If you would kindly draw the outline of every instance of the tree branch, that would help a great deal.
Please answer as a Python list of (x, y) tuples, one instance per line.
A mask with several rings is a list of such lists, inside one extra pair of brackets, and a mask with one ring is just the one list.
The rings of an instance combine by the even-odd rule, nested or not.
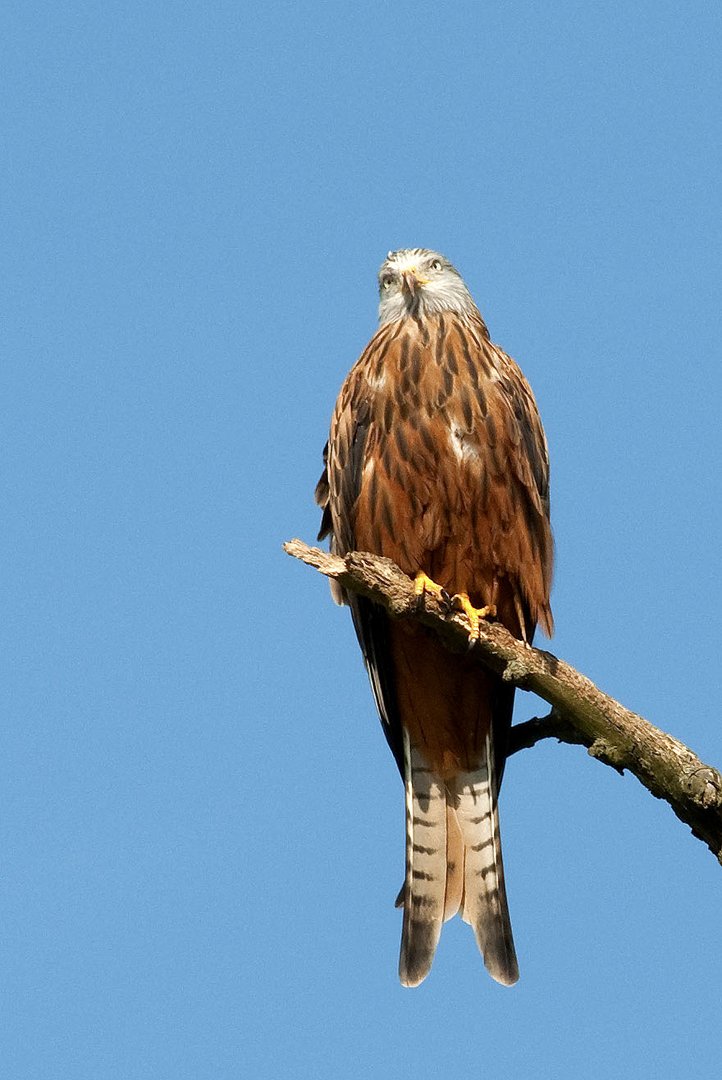
[(462, 613), (450, 610), (428, 593), (420, 608), (412, 581), (390, 560), (364, 552), (351, 552), (342, 558), (293, 540), (284, 544), (285, 551), (337, 581), (343, 588), (365, 596), (384, 607), (395, 618), (412, 618), (432, 628), (451, 651), (467, 651), (472, 644), (479, 661), (522, 689), (535, 692), (552, 706), (551, 714), (512, 727), (510, 752), (518, 752), (547, 737), (586, 746), (591, 755), (621, 773), (628, 769), (655, 797), (665, 800), (698, 839), (704, 841), (722, 864), (722, 774), (704, 763), (687, 747), (599, 690), (589, 679), (549, 652), (527, 646), (513, 637), (500, 623), (482, 622), (477, 643), (470, 643), (468, 622)]

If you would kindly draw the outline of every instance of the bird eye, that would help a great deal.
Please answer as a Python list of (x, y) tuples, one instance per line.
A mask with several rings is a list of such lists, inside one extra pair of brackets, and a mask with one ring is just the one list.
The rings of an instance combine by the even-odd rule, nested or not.
[(438, 271), (442, 269), (442, 265), (441, 261), (437, 259), (436, 261), (435, 259), (431, 265), (431, 268), (436, 271)]
[(387, 274), (382, 279), (381, 283), (384, 290), (388, 290), (391, 286), (393, 282), (393, 279), (391, 275)]

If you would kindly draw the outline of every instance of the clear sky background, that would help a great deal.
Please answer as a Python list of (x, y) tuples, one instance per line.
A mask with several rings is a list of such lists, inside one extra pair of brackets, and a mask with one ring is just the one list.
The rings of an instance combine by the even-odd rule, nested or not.
[[(510, 761), (501, 802), (508, 884), (522, 979), (512, 991), (488, 979), (466, 925), (447, 924), (431, 977), (415, 992), (396, 981), (400, 915), (392, 906), (403, 875), (403, 792), (377, 721), (347, 612), (333, 608), (324, 580), (280, 551), (286, 537), (314, 538), (319, 520), (312, 496), (337, 388), (376, 326), (376, 269), (389, 248), (422, 245), (441, 249), (463, 272), (496, 340), (520, 361), (535, 390), (550, 442), (557, 559), (554, 650), (712, 763), (722, 765), (720, 709), (720, 317), (722, 10), (717, 0), (679, 2), (277, 3), (33, 3), (6, 3), (1, 25), (2, 117), (2, 642), (0, 1059), (12, 1080), (172, 1080), (440, 1076), (612, 1078), (717, 1074), (722, 993), (722, 873), (709, 852), (649, 793), (573, 748), (544, 744)], [(544, 707), (522, 694), (520, 718)]]

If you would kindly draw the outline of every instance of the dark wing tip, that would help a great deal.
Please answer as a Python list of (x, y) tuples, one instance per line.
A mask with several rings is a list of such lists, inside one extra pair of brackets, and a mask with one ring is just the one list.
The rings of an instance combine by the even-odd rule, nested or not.
[(330, 508), (327, 504), (323, 510), (320, 528), (316, 538), (321, 541), (331, 534), (332, 530), (332, 521)]
[(330, 488), (328, 474), (328, 441), (323, 449), (323, 456), (324, 468), (315, 489), (314, 494), (315, 501), (323, 510), (321, 524), (317, 539), (322, 540), (330, 534), (332, 530), (332, 523), (329, 503), (330, 499)]

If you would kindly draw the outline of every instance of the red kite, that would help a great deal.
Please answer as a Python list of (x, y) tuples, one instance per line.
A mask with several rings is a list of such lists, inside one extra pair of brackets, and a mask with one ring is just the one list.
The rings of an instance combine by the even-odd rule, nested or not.
[[(478, 618), (495, 617), (517, 637), (530, 643), (537, 623), (550, 635), (553, 624), (549, 600), (554, 555), (549, 514), (549, 468), (547, 446), (533, 394), (517, 364), (490, 340), (487, 328), (461, 276), (445, 257), (427, 249), (390, 252), (380, 271), (380, 327), (345, 380), (336, 405), (316, 497), (324, 512), (319, 539), (329, 535), (333, 553), (361, 550), (387, 556), (416, 581), (418, 595), (434, 590), (465, 611), (478, 634)], [(494, 979), (509, 986), (519, 978), (507, 904), (497, 810), (515, 690), (469, 656), (451, 654), (428, 630), (411, 621), (393, 621), (375, 604), (335, 588), (336, 600), (349, 603), (385, 734), (406, 785), (406, 878), (398, 901), (404, 910), (399, 974), (403, 985), (418, 985), (430, 970), (443, 922), (458, 912), (472, 926), (487, 968)]]

